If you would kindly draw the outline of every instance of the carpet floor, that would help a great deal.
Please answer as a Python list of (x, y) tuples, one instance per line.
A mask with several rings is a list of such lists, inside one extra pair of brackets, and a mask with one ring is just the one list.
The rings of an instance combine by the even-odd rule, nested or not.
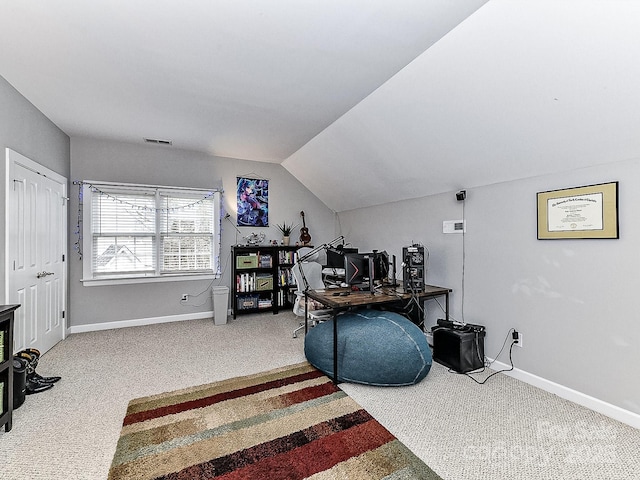
[(109, 475), (110, 480), (135, 479), (231, 479), (290, 480), (307, 478), (318, 479), (441, 479), (430, 468), (327, 377), (304, 361), (298, 364), (248, 376), (238, 377), (210, 384), (133, 400), (129, 404)]

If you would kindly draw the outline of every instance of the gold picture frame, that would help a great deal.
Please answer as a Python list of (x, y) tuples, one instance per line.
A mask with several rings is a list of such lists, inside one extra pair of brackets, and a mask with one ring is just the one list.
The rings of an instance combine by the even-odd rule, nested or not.
[(606, 183), (542, 192), (537, 193), (538, 239), (619, 239), (618, 212), (618, 181)]

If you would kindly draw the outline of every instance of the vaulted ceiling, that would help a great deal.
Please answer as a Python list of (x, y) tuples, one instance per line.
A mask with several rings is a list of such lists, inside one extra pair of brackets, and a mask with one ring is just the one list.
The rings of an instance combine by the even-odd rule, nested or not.
[(173, 141), (173, 147), (201, 151), (224, 157), (280, 163), (335, 211), (344, 210), (638, 157), (640, 151), (640, 2), (625, 0), (305, 0), (120, 0), (3, 1), (0, 5), (0, 74), (67, 134), (138, 143), (147, 138)]

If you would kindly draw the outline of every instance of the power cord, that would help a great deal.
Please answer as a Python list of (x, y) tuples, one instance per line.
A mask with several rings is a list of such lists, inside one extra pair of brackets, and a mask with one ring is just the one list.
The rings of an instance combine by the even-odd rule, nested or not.
[[(427, 300), (432, 300), (436, 302), (438, 305), (441, 311), (445, 316), (446, 319), (447, 314), (447, 310), (443, 307), (438, 298), (434, 297)], [(458, 321), (456, 317), (455, 317), (450, 313), (449, 312), (448, 319), (452, 321), (463, 324), (463, 322)]]
[(416, 307), (417, 308), (419, 317), (421, 319), (418, 327), (424, 331), (424, 309), (420, 303), (418, 293), (416, 291), (412, 282), (408, 282), (409, 289), (411, 294), (410, 298), (405, 305), (403, 309), (406, 316), (410, 318)]
[[(464, 375), (471, 379), (478, 384), (482, 385), (488, 381), (492, 377), (500, 373), (511, 371), (514, 369), (512, 354), (513, 347), (517, 341), (513, 340), (512, 341), (509, 348), (509, 356), (510, 368), (505, 369), (494, 372), (481, 381), (479, 381), (471, 375), (482, 373), (493, 363), (497, 360), (497, 359), (502, 353), (507, 343), (507, 340), (511, 337), (514, 330), (512, 327), (507, 333), (507, 335), (499, 352), (494, 358), (493, 362), (489, 362), (483, 361), (483, 367), (475, 371), (465, 373)], [(478, 343), (478, 339), (476, 335), (476, 351), (479, 352)]]
[[(188, 294), (189, 297), (194, 297), (196, 298), (204, 294), (209, 292), (211, 288), (214, 284), (214, 282), (219, 281), (223, 278), (227, 270), (231, 256), (231, 252), (230, 251), (225, 261), (225, 265), (223, 269), (218, 278), (214, 278), (208, 285), (204, 290), (196, 294)], [(196, 308), (203, 306), (208, 302), (206, 301), (199, 304), (193, 304), (185, 303), (189, 300), (180, 300), (180, 305), (185, 306)]]
[(465, 239), (466, 234), (465, 215), (465, 202), (466, 194), (462, 201), (462, 260), (462, 264), (461, 295), (462, 295), (461, 302), (461, 308), (462, 324), (466, 323), (464, 314), (465, 298), (465, 266), (466, 262)]
[(499, 357), (502, 353), (510, 337), (512, 340), (511, 348), (516, 342), (513, 339), (512, 335), (515, 330), (514, 328), (510, 328), (506, 335), (505, 339), (501, 348), (497, 355), (495, 356), (493, 361), (489, 362), (484, 362), (486, 363), (486, 367), (490, 367)]

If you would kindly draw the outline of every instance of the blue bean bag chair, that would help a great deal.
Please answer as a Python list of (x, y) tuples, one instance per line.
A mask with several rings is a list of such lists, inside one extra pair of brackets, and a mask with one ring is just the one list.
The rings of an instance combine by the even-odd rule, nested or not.
[[(429, 373), (432, 362), (432, 355), (424, 334), (418, 327), (405, 317), (397, 313), (367, 309), (343, 313), (337, 317), (338, 327), (338, 381), (380, 386), (394, 386), (411, 385), (419, 382)], [(333, 321), (326, 321), (310, 329), (305, 337), (304, 349), (307, 360), (315, 367), (330, 377), (334, 377), (333, 350)]]

